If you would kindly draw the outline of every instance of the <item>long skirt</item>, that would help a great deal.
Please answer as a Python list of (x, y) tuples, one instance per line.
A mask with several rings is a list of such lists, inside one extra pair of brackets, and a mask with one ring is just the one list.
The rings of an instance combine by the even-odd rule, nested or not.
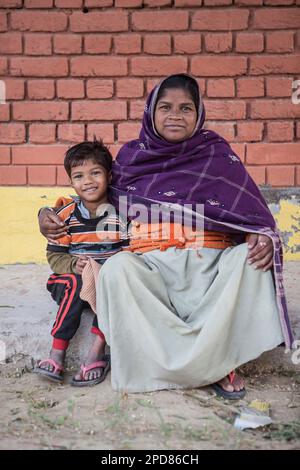
[(282, 332), (271, 270), (264, 272), (247, 263), (247, 246), (246, 243), (223, 250), (207, 248), (188, 250), (173, 248), (163, 251), (156, 250), (140, 255), (128, 252), (121, 252), (108, 259), (101, 270), (97, 287), (97, 311), (99, 327), (103, 332), (111, 349), (112, 387), (115, 391), (141, 392), (165, 389), (202, 387), (220, 380), (237, 367), (260, 356), (263, 352), (272, 349), (284, 341)]

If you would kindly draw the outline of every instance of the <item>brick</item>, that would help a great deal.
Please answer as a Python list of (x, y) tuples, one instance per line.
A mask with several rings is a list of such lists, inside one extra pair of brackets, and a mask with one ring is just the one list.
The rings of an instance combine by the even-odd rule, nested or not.
[(122, 146), (123, 145), (114, 144), (109, 146), (111, 147), (109, 148), (111, 153), (113, 157), (113, 159), (115, 159), (118, 153)]
[[(69, 9), (77, 8), (81, 8), (83, 4), (83, 0), (55, 0), (55, 6), (58, 8), (71, 8)], [(84, 6), (89, 6), (87, 5), (86, 5), (86, 1)]]
[(56, 139), (55, 133), (56, 129), (56, 128), (55, 124), (49, 124), (51, 123), (43, 124), (35, 123), (37, 124), (31, 124), (29, 127), (29, 140), (31, 143), (40, 144), (47, 144), (54, 143)]
[(128, 16), (126, 12), (120, 11), (115, 12), (107, 11), (103, 12), (93, 11), (86, 14), (79, 12), (73, 12), (70, 18), (70, 30), (74, 32), (111, 32), (128, 31)]
[(160, 55), (167, 54), (165, 55), (171, 54), (171, 39), (170, 35), (162, 34), (159, 35), (153, 34), (149, 35), (144, 36), (144, 52), (148, 54), (151, 54)]
[(23, 1), (21, 0), (1, 0), (1, 7), (4, 8), (22, 8), (23, 4)]
[(15, 30), (24, 31), (38, 32), (42, 31), (51, 32), (64, 31), (67, 27), (67, 16), (65, 13), (61, 12), (26, 11), (21, 11), (11, 13), (11, 28)]
[(52, 53), (51, 34), (41, 34), (37, 33), (31, 34), (24, 34), (25, 40), (25, 55), (51, 55)]
[(40, 165), (34, 165), (28, 167), (28, 184), (31, 185), (51, 185), (51, 186), (56, 184), (56, 167), (54, 166), (47, 166), (47, 167)]
[(92, 34), (84, 37), (84, 50), (86, 53), (93, 54), (109, 53), (111, 50), (112, 40), (112, 36), (110, 35)]
[(9, 146), (0, 146), (0, 165), (9, 164), (10, 164), (11, 160), (11, 151)]
[(13, 105), (13, 118), (18, 121), (18, 120), (25, 121), (60, 121), (68, 119), (68, 103), (60, 102), (42, 101), (40, 102), (15, 102)]
[(118, 76), (127, 75), (128, 69), (127, 62), (127, 58), (123, 57), (86, 57), (85, 56), (81, 57), (71, 58), (71, 74), (74, 76), (99, 76), (97, 77), (106, 76)]
[(132, 33), (130, 34), (123, 34), (116, 36), (115, 35), (114, 42), (115, 52), (118, 54), (132, 54), (141, 52), (141, 36), (138, 34)]
[(266, 50), (269, 52), (277, 53), (292, 52), (294, 48), (294, 33), (291, 31), (282, 31), (278, 32), (267, 33), (266, 38)]
[(141, 119), (143, 116), (145, 105), (145, 100), (136, 100), (130, 102), (130, 114), (129, 118), (134, 120), (137, 119)]
[(247, 69), (247, 59), (244, 57), (227, 56), (221, 57), (216, 57), (212, 55), (208, 56), (192, 57), (191, 62), (191, 70), (192, 74), (200, 76), (209, 76), (213, 77), (222, 76), (231, 76), (242, 75), (246, 73)]
[(52, 8), (53, 6), (53, 0), (25, 0), (25, 8), (36, 8), (40, 9), (45, 8)]
[(199, 86), (200, 90), (201, 96), (204, 96), (206, 92), (206, 86), (205, 81), (204, 79), (196, 78), (196, 80)]
[(7, 59), (3, 57), (2, 59), (0, 56), (0, 75), (3, 75), (7, 73), (8, 69), (8, 63)]
[(73, 34), (56, 34), (54, 37), (54, 41), (53, 45), (54, 49), (54, 52), (58, 54), (80, 54), (82, 51), (82, 41), (81, 36)]
[(201, 34), (197, 33), (193, 33), (189, 34), (179, 34), (175, 35), (174, 40), (174, 51), (175, 53), (184, 54), (192, 54), (197, 53), (201, 51)]
[(232, 33), (208, 33), (204, 35), (205, 41), (205, 48), (207, 52), (212, 52), (216, 53), (227, 52), (232, 50)]
[(236, 39), (236, 51), (239, 52), (247, 53), (258, 52), (262, 52), (264, 49), (264, 38), (262, 33), (238, 33)]
[(157, 78), (153, 79), (148, 79), (147, 82), (147, 89), (146, 91), (148, 95), (154, 88), (156, 86), (160, 83), (161, 79)]
[(110, 98), (113, 96), (114, 92), (114, 85), (112, 80), (104, 79), (91, 79), (87, 81), (86, 89), (87, 91), (87, 97), (90, 98)]
[(141, 130), (141, 125), (142, 124), (138, 123), (126, 122), (128, 123), (122, 123), (118, 125), (118, 142), (123, 143), (127, 142), (131, 140), (137, 139)]
[(29, 80), (27, 84), (28, 94), (29, 98), (34, 100), (53, 99), (55, 95), (54, 81), (52, 80)]
[(16, 79), (6, 78), (4, 79), (6, 91), (5, 93), (7, 101), (8, 100), (13, 100), (24, 99), (25, 90), (24, 81), (23, 79)]
[(296, 135), (297, 139), (300, 139), (300, 122), (297, 122), (296, 125)]
[(16, 144), (25, 142), (25, 128), (24, 124), (14, 123), (11, 123), (7, 124), (1, 124), (0, 129), (0, 143), (3, 144)]
[(287, 55), (270, 56), (266, 55), (260, 56), (255, 56), (250, 58), (250, 73), (254, 75), (277, 73), (285, 74), (290, 73), (296, 74), (300, 72), (300, 54), (294, 54), (293, 56)]
[(299, 186), (300, 186), (300, 167), (298, 166), (296, 166), (296, 185)]
[(263, 134), (264, 126), (262, 122), (249, 121), (251, 122), (241, 122), (237, 123), (237, 137), (238, 141), (252, 142), (257, 141), (261, 141), (263, 137)]
[(93, 140), (94, 136), (99, 139), (100, 137), (106, 145), (114, 142), (114, 125), (110, 123), (104, 123), (102, 124), (88, 124), (87, 129), (87, 139), (89, 140)]
[(290, 5), (294, 3), (294, 0), (264, 0), (264, 4), (267, 5), (277, 5), (275, 6), (284, 5)]
[(119, 100), (117, 101), (90, 101), (86, 100), (84, 101), (74, 101), (72, 104), (72, 120), (85, 120), (90, 121), (94, 120), (107, 121), (122, 120), (127, 118), (127, 102)]
[(243, 143), (231, 143), (230, 145), (233, 151), (234, 152), (239, 156), (242, 162), (245, 162), (245, 157), (246, 145)]
[(232, 79), (217, 79), (215, 80), (211, 79), (207, 81), (207, 88), (206, 92), (208, 97), (234, 97), (235, 95), (235, 91), (234, 80)]
[(85, 139), (85, 131), (84, 124), (72, 124), (66, 123), (68, 124), (60, 124), (58, 127), (58, 132), (57, 136), (59, 141), (61, 142), (65, 141), (70, 142), (75, 142), (73, 143), (84, 141)]
[(246, 169), (250, 175), (257, 185), (264, 185), (266, 182), (266, 168), (263, 166), (246, 166)]
[(3, 121), (9, 121), (10, 119), (10, 105), (7, 103), (0, 105), (0, 122)]
[(57, 169), (57, 177), (56, 184), (59, 186), (68, 186), (70, 185), (70, 181), (68, 176), (65, 170), (64, 166), (61, 165), (56, 167)]
[(204, 5), (207, 6), (222, 6), (231, 5), (233, 2), (233, 0), (204, 0)]
[(246, 104), (244, 101), (234, 100), (211, 100), (205, 102), (206, 115), (207, 119), (212, 120), (223, 120), (246, 119)]
[(144, 83), (142, 79), (132, 78), (126, 78), (124, 79), (119, 79), (117, 82), (117, 96), (121, 98), (129, 98), (136, 97), (134, 98), (142, 97), (144, 94)]
[(200, 7), (202, 4), (202, 0), (175, 0), (175, 7)]
[(278, 119), (300, 118), (300, 106), (297, 106), (292, 103), (291, 100), (277, 99), (272, 100), (268, 99), (263, 99), (259, 100), (253, 100), (250, 105), (251, 107), (251, 118), (258, 119), (262, 119), (269, 118), (273, 119), (280, 118)]
[(226, 31), (239, 30), (247, 29), (248, 25), (249, 15), (249, 10), (230, 9), (232, 10), (208, 10), (200, 10), (195, 12), (192, 18), (192, 29), (197, 30), (206, 30), (211, 31), (222, 30)]
[(7, 29), (7, 14), (5, 13), (0, 12), (0, 31), (6, 31)]
[(300, 22), (300, 10), (296, 8), (264, 8), (262, 9), (258, 9), (254, 11), (253, 24), (254, 29), (283, 29), (293, 28), (298, 29)]
[(206, 121), (205, 126), (205, 128), (214, 131), (225, 139), (230, 142), (234, 140), (235, 134), (234, 124), (233, 122), (223, 123), (225, 122)]
[(292, 86), (293, 78), (291, 77), (267, 77), (266, 80), (266, 88), (267, 96), (274, 97), (291, 97), (292, 91)]
[(237, 81), (237, 96), (240, 97), (257, 97), (264, 96), (264, 79), (262, 78), (239, 78)]
[(0, 177), (0, 185), (25, 185), (27, 181), (27, 177), (26, 168), (25, 166), (19, 167), (17, 168), (13, 166), (1, 166)]
[(12, 163), (15, 165), (59, 165), (63, 164), (64, 160), (64, 155), (68, 147), (67, 145), (42, 145), (38, 146), (34, 145), (29, 145), (25, 146), (16, 146), (12, 148)]
[(8, 32), (10, 33), (2, 33), (1, 35), (0, 48), (0, 53), (3, 54), (21, 54), (22, 52), (22, 37), (20, 33), (12, 33)]
[(180, 7), (197, 6), (201, 6), (203, 2), (202, 0), (175, 0), (175, 7)]
[(132, 24), (133, 30), (148, 31), (173, 31), (188, 30), (188, 20), (189, 22), (188, 12), (184, 11), (161, 11), (148, 11), (134, 12), (132, 15)]
[(267, 168), (267, 184), (278, 187), (289, 186), (293, 186), (295, 182), (295, 170), (294, 166), (290, 166), (282, 165), (280, 166), (272, 166)]
[(27, 76), (44, 77), (46, 73), (48, 77), (68, 76), (68, 64), (67, 59), (63, 58), (49, 57), (30, 58), (26, 57), (27, 58), (11, 58), (11, 75), (20, 76)]
[(247, 163), (252, 164), (266, 165), (275, 164), (300, 164), (300, 143), (261, 143), (259, 144), (248, 144), (247, 153)]
[(154, 7), (171, 6), (172, 4), (172, 0), (144, 0), (144, 5), (150, 7)]
[(235, 0), (235, 4), (239, 6), (258, 6), (263, 4), (263, 0)]
[(62, 79), (57, 81), (57, 97), (60, 98), (70, 99), (75, 98), (84, 98), (84, 84), (83, 80), (77, 79)]
[(143, 0), (115, 0), (115, 6), (118, 7), (126, 8), (126, 7), (130, 8), (133, 7), (137, 7), (142, 6), (143, 2)]
[(293, 140), (294, 136), (294, 123), (289, 121), (277, 121), (275, 122), (268, 122), (267, 124), (268, 140), (271, 142), (282, 142), (289, 141)]
[(161, 76), (162, 74), (165, 76), (176, 73), (182, 73), (187, 72), (187, 58), (173, 56), (171, 57), (139, 57), (133, 58), (131, 66), (132, 70), (132, 74), (138, 76)]

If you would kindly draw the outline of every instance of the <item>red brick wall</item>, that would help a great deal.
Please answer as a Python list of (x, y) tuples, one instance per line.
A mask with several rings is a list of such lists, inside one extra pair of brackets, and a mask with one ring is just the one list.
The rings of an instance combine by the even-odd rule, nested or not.
[(300, 116), (300, 104), (293, 104), (291, 100), (293, 80), (300, 79), (300, 0), (25, 0), (0, 0), (0, 74), (6, 85), (6, 103), (0, 106), (0, 185), (60, 185), (66, 183), (62, 162), (65, 149), (72, 143), (97, 135), (103, 137), (115, 154), (121, 143), (138, 136), (145, 98), (148, 92), (161, 77), (176, 72), (190, 72), (199, 79), (205, 101), (207, 114), (207, 127), (214, 129), (230, 141), (247, 166), (257, 183), (275, 186), (300, 186), (300, 124), (295, 122)]

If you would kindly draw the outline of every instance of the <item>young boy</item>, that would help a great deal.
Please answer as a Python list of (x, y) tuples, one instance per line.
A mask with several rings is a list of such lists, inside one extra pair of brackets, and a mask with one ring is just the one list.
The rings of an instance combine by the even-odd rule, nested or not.
[[(53, 272), (47, 283), (47, 288), (59, 306), (56, 319), (51, 333), (54, 338), (49, 358), (39, 362), (36, 372), (54, 381), (62, 382), (64, 361), (69, 342), (79, 327), (82, 311), (89, 305), (80, 298), (82, 283), (81, 274), (90, 256), (102, 265), (107, 258), (120, 251), (128, 243), (126, 222), (122, 221), (116, 212), (111, 210), (112, 206), (108, 203), (107, 190), (111, 180), (112, 157), (109, 151), (101, 141), (94, 140), (94, 142), (82, 142), (70, 148), (66, 153), (64, 163), (65, 169), (70, 179), (71, 184), (78, 196), (55, 212), (68, 227), (68, 234), (57, 240), (57, 244), (49, 242), (47, 246), (47, 259)], [(104, 353), (106, 343), (103, 333), (98, 329), (97, 316), (95, 315), (91, 332), (96, 335), (93, 345), (88, 354), (86, 365), (82, 365), (79, 374), (72, 379), (72, 384), (77, 386), (94, 385), (103, 381), (110, 367), (110, 357)]]

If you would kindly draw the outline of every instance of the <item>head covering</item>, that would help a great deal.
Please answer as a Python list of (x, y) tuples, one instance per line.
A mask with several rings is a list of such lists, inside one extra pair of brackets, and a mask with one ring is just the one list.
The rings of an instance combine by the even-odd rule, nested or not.
[(113, 203), (117, 205), (120, 196), (127, 196), (127, 211), (131, 204), (143, 204), (149, 208), (154, 204), (188, 206), (188, 212), (197, 217), (197, 204), (202, 204), (204, 208), (204, 229), (236, 233), (236, 242), (244, 241), (244, 234), (250, 232), (268, 235), (272, 240), (274, 249), (274, 264), (277, 293), (280, 298), (280, 308), (283, 331), (288, 347), (291, 345), (292, 335), (288, 319), (282, 280), (282, 248), (274, 219), (258, 188), (246, 170), (237, 154), (233, 151), (228, 142), (213, 131), (203, 129), (205, 118), (205, 111), (202, 99), (200, 98), (197, 123), (193, 135), (182, 142), (170, 142), (159, 136), (154, 127), (154, 114), (157, 96), (164, 79), (149, 95), (145, 107), (141, 130), (139, 138), (124, 145), (120, 150), (113, 165), (113, 176), (110, 195)]

